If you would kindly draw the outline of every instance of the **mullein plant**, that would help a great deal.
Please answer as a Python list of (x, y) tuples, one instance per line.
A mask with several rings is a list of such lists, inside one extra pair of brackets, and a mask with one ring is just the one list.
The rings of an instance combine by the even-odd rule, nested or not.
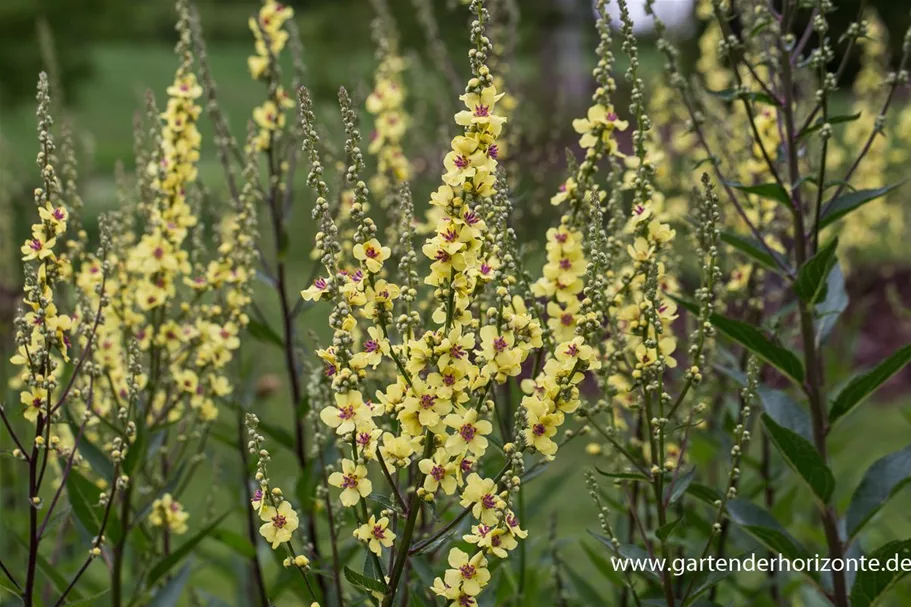
[[(17, 351), (11, 362), (21, 370), (12, 380), (24, 406), (21, 416), (31, 425), (30, 438), (21, 440), (8, 423), (17, 448), (13, 454), (28, 467), (29, 520), (28, 553), (22, 584), (12, 570), (7, 573), (28, 606), (36, 600), (37, 564), (46, 562), (38, 550), (64, 494), (90, 540), (88, 557), (67, 585), (54, 581), (61, 595), (55, 605), (80, 596), (76, 584), (99, 556), (108, 564), (112, 605), (145, 599), (156, 592), (175, 561), (172, 556), (181, 536), (204, 527), (208, 513), (190, 514), (180, 500), (202, 461), (209, 429), (220, 411), (216, 403), (234, 391), (227, 370), (240, 343), (238, 335), (246, 325), (256, 239), (255, 197), (247, 191), (214, 227), (217, 252), (207, 261), (199, 247), (201, 225), (196, 184), (201, 137), (197, 128), (202, 90), (196, 79), (191, 48), (190, 11), (186, 2), (177, 2), (179, 64), (162, 113), (149, 93), (145, 118), (138, 122), (135, 194), (119, 179), (120, 208), (102, 219), (101, 248), (93, 255), (77, 215), (82, 208), (70, 132), (64, 131), (62, 180), (53, 167), (58, 155), (51, 130), (47, 78), (39, 82), (39, 162), (43, 183), (35, 192), (39, 218), (21, 252), (27, 268), (25, 307), (17, 323)], [(65, 315), (57, 308), (72, 299), (73, 312)]]
[[(838, 235), (844, 215), (868, 213), (866, 204), (892, 191), (863, 180), (866, 159), (884, 141), (887, 112), (906, 83), (911, 31), (906, 37), (897, 70), (872, 77), (869, 56), (877, 41), (864, 39), (870, 23), (854, 22), (839, 41), (832, 38), (828, 19), (836, 7), (829, 1), (733, 7), (719, 0), (699, 4), (699, 14), (706, 22), (697, 80), (683, 76), (677, 53), (650, 1), (645, 8), (656, 21), (659, 49), (665, 56), (666, 92), (653, 99), (660, 114), (658, 137), (650, 137), (627, 2), (619, 1), (625, 50), (630, 54), (631, 110), (636, 126), (624, 187), (632, 190), (632, 216), (627, 227), (631, 265), (620, 262), (607, 294), (612, 309), (606, 367), (617, 375), (604, 378), (602, 398), (586, 412), (590, 428), (606, 440), (590, 452), (608, 454), (597, 470), (611, 479), (612, 491), (589, 474), (589, 487), (599, 509), (600, 533), (596, 534), (610, 554), (682, 557), (732, 556), (750, 550), (797, 560), (821, 556), (837, 559), (859, 553), (865, 526), (892, 494), (876, 489), (904, 482), (905, 470), (887, 478), (884, 472), (905, 456), (906, 450), (883, 457), (868, 470), (843, 512), (832, 498), (837, 484), (832, 471), (831, 429), (911, 358), (911, 348), (901, 348), (840, 388), (828, 385), (824, 375), (826, 346), (846, 303)], [(679, 156), (682, 170), (703, 173), (692, 224), (702, 285), (688, 297), (667, 273), (678, 268), (663, 246), (674, 238), (674, 230), (651, 223), (655, 186), (669, 188), (660, 199), (680, 197), (682, 180), (651, 165), (644, 143), (660, 141), (662, 135), (671, 137), (669, 163)], [(792, 580), (802, 574), (775, 572), (760, 577), (751, 589), (728, 585), (693, 569), (673, 579), (666, 570), (621, 576), (619, 599), (627, 604), (693, 605), (704, 599), (724, 602), (761, 592), (776, 602), (797, 600)], [(890, 584), (873, 582), (875, 574), (820, 573), (808, 567), (801, 595), (836, 606), (882, 602)], [(880, 93), (863, 129), (859, 114), (834, 116), (831, 100), (851, 51), (857, 44), (868, 54), (859, 87)], [(818, 534), (808, 534), (800, 513), (776, 507), (779, 462), (797, 478)], [(695, 468), (687, 449), (700, 434), (726, 446), (727, 461)], [(674, 372), (674, 316), (685, 312), (693, 329), (683, 371)], [(705, 388), (704, 375), (713, 371), (719, 386), (740, 385), (740, 397), (730, 405), (723, 392)], [(907, 549), (900, 540), (862, 550), (885, 559)], [(720, 289), (747, 295), (721, 307)], [(841, 64), (833, 64), (835, 44), (847, 47)], [(729, 267), (720, 260), (724, 244), (733, 260)], [(616, 398), (629, 388), (638, 393), (634, 400)], [(720, 215), (722, 201), (729, 203), (727, 216)], [(702, 525), (686, 524), (695, 515)], [(746, 463), (752, 453), (759, 464)]]
[[(391, 283), (391, 247), (378, 241), (376, 224), (366, 215), (369, 190), (359, 176), (365, 168), (355, 119), (347, 92), (340, 95), (347, 136), (347, 180), (354, 193), (351, 216), (355, 223), (351, 255), (358, 264), (347, 268), (339, 228), (332, 217), (309, 94), (300, 93), (305, 148), (311, 167), (309, 182), (317, 197), (313, 218), (319, 222), (316, 246), (326, 273), (301, 293), (306, 300), (332, 302), (333, 344), (316, 352), (324, 362), (333, 400), (319, 407), (322, 439), (334, 444), (341, 458), (329, 468), (328, 484), (338, 490), (342, 519), (352, 520), (352, 534), (367, 550), (369, 576), (344, 568), (348, 581), (375, 594), (383, 605), (391, 605), (404, 590), (403, 579), (413, 556), (439, 547), (450, 534), (463, 527), (462, 544), (449, 548), (447, 571), (433, 581), (431, 591), (453, 605), (473, 605), (491, 578), (489, 570), (496, 560), (506, 558), (526, 536), (515, 510), (526, 453), (539, 452), (547, 460), (556, 452), (547, 439), (579, 405), (578, 385), (587, 370), (599, 367), (592, 348), (578, 336), (545, 346), (540, 321), (527, 307), (531, 289), (516, 283), (518, 249), (508, 224), (509, 194), (499, 161), (499, 141), (507, 122), (499, 109), (503, 96), (487, 63), (492, 47), (484, 32), (489, 16), (480, 0), (471, 3), (471, 78), (461, 98), (465, 108), (454, 116), (463, 133), (454, 137), (444, 160), (443, 184), (431, 195), (431, 203), (442, 212), (433, 234), (420, 249), (431, 265), (423, 283), (431, 287), (430, 328), (423, 329), (410, 308), (416, 289), (410, 238), (404, 231), (399, 275), (404, 284)], [(518, 376), (531, 353), (537, 351), (542, 362), (534, 402), (524, 401), (507, 424), (508, 405), (498, 402), (499, 386)], [(454, 506), (461, 512), (437, 530), (430, 513)], [(591, 130), (608, 143), (611, 134), (600, 123)], [(506, 430), (495, 440), (494, 423)], [(574, 266), (578, 278), (584, 264)]]
[[(9, 361), (18, 369), (11, 382), (21, 404), (15, 411), (5, 406), (0, 408), (5, 430), (15, 446), (10, 455), (27, 470), (28, 533), (23, 539), (27, 553), (23, 567), (1, 562), (2, 572), (26, 605), (31, 606), (40, 600), (38, 564), (42, 542), (48, 540), (53, 515), (61, 505), (67, 478), (78, 461), (77, 448), (92, 417), (98, 373), (88, 359), (96, 344), (98, 326), (103, 322), (108, 301), (100, 300), (91, 318), (80, 322), (56, 306), (64, 304), (64, 283), (73, 276), (72, 264), (64, 253), (69, 212), (63, 202), (61, 182), (54, 165), (59, 160), (52, 128), (50, 87), (47, 76), (43, 72), (38, 82), (37, 111), (39, 150), (37, 160), (42, 182), (34, 191), (37, 221), (31, 227), (31, 234), (21, 247), (21, 259), (24, 264), (24, 291), (21, 309), (15, 320), (15, 353)], [(91, 539), (83, 565), (60, 590), (57, 604), (61, 604), (92, 561), (100, 555), (104, 538), (102, 525), (100, 533)], [(107, 453), (114, 461), (115, 475), (120, 465), (120, 439)], [(109, 513), (112, 495), (106, 495), (105, 511)], [(104, 258), (107, 241), (106, 234), (100, 256)], [(116, 480), (114, 490), (122, 488)], [(70, 371), (69, 378), (64, 373), (68, 366)]]

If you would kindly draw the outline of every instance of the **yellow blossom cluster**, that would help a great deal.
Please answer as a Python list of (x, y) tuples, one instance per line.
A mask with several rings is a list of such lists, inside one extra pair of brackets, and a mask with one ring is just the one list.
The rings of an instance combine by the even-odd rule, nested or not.
[(39, 134), (41, 146), (38, 162), (44, 184), (34, 192), (39, 221), (31, 226), (31, 234), (21, 247), (21, 258), (27, 269), (23, 302), (26, 308), (17, 320), (16, 351), (9, 361), (20, 370), (13, 379), (13, 386), (21, 389), (19, 394), (25, 419), (36, 424), (36, 436), (50, 437), (49, 427), (54, 405), (54, 391), (63, 368), (61, 361), (69, 361), (70, 332), (74, 325), (72, 318), (59, 311), (55, 302), (55, 284), (72, 273), (69, 261), (54, 249), (63, 242), (69, 216), (60, 199), (60, 185), (51, 161), (55, 150), (54, 143), (50, 130), (52, 121), (49, 110), (48, 80), (44, 73), (39, 81), (38, 102)]
[(402, 141), (408, 127), (409, 118), (404, 107), (405, 89), (402, 74), (406, 67), (405, 60), (397, 54), (394, 41), (386, 39), (383, 53), (375, 74), (374, 88), (366, 100), (366, 109), (374, 118), (374, 129), (371, 134), (368, 152), (377, 157), (377, 172), (370, 182), (371, 189), (378, 195), (382, 195), (392, 186), (409, 181), (411, 174), (410, 164), (402, 149)]
[(179, 535), (184, 533), (189, 529), (186, 522), (189, 516), (180, 503), (174, 499), (170, 493), (166, 493), (159, 498), (153, 501), (149, 517), (149, 521), (153, 526), (165, 528), (172, 533)]
[[(255, 41), (255, 54), (248, 58), (248, 66), (251, 76), (256, 80), (273, 78), (278, 70), (277, 60), (287, 43), (290, 36), (285, 28), (285, 23), (295, 15), (292, 7), (271, 0), (265, 0), (256, 17), (250, 17), (249, 26)], [(253, 121), (260, 128), (254, 144), (258, 151), (267, 151), (273, 147), (277, 133), (284, 128), (286, 120), (285, 111), (294, 106), (294, 102), (283, 87), (273, 83), (270, 87), (269, 98), (253, 110)]]

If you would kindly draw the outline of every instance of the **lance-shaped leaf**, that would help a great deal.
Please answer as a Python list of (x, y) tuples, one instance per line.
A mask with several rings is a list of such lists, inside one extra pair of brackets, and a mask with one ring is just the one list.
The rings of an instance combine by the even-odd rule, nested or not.
[(190, 563), (188, 562), (181, 568), (180, 572), (155, 594), (153, 600), (149, 603), (149, 607), (170, 607), (178, 604), (189, 579), (191, 571)]
[(817, 349), (821, 346), (834, 328), (839, 317), (847, 309), (849, 298), (845, 286), (844, 274), (841, 267), (837, 262), (829, 273), (826, 282), (826, 293), (823, 299), (815, 307), (817, 321), (815, 327), (815, 338)]
[(835, 255), (839, 239), (835, 238), (822, 248), (799, 269), (797, 279), (794, 284), (795, 291), (801, 300), (809, 304), (813, 304), (817, 301), (824, 299), (825, 295), (827, 277), (837, 261)]
[(230, 512), (225, 512), (211, 523), (194, 535), (184, 543), (168, 555), (159, 560), (151, 569), (147, 581), (147, 585), (151, 587), (176, 565), (191, 553), (199, 542), (206, 538)]
[(809, 552), (781, 526), (775, 518), (765, 510), (758, 506), (742, 499), (735, 499), (728, 502), (726, 509), (732, 520), (747, 533), (767, 548), (789, 559), (804, 559), (810, 556)]
[(874, 462), (866, 472), (861, 482), (853, 494), (846, 516), (846, 530), (849, 539), (855, 536), (866, 523), (904, 486), (911, 480), (911, 445), (901, 450), (888, 455)]
[(819, 222), (820, 230), (863, 205), (890, 192), (904, 183), (900, 182), (892, 185), (874, 189), (857, 190), (841, 196), (826, 203), (821, 212)]
[(787, 260), (782, 256), (771, 253), (757, 240), (728, 231), (722, 231), (720, 235), (720, 239), (727, 244), (743, 253), (766, 268), (776, 272), (780, 272), (780, 265), (776, 263), (776, 259), (783, 265), (787, 266)]
[(793, 352), (769, 339), (763, 332), (749, 324), (724, 317), (714, 313), (710, 319), (711, 323), (731, 339), (737, 342), (770, 364), (774, 366), (798, 383), (802, 383), (805, 377), (805, 372), (801, 361)]
[(897, 558), (899, 563), (907, 559), (911, 559), (911, 540), (896, 540), (886, 544), (870, 554), (868, 560), (877, 559), (880, 564), (879, 570), (874, 571), (870, 567), (858, 572), (851, 590), (850, 603), (852, 607), (871, 607), (880, 603), (887, 591), (909, 573), (906, 569), (899, 567), (892, 571), (886, 566), (889, 561)]
[(746, 193), (777, 201), (793, 211), (790, 195), (784, 187), (776, 182), (756, 185), (747, 185), (734, 182), (725, 182), (726, 185), (742, 191)]
[(249, 321), (247, 328), (251, 336), (258, 341), (274, 345), (280, 348), (284, 348), (284, 340), (265, 322), (261, 322), (252, 318)]
[(67, 494), (74, 513), (77, 519), (88, 532), (93, 536), (98, 534), (100, 529), (99, 517), (94, 510), (94, 505), (98, 503), (100, 493), (100, 489), (74, 469), (70, 469), (66, 482)]
[(811, 125), (801, 131), (798, 135), (798, 139), (802, 138), (822, 128), (827, 123), (831, 125), (854, 121), (861, 117), (861, 112), (856, 112), (858, 113), (847, 115), (839, 115), (831, 116), (826, 120), (820, 118)]
[(771, 440), (790, 467), (804, 480), (821, 502), (827, 503), (830, 499), (835, 486), (834, 476), (817, 450), (809, 441), (795, 432), (778, 424), (769, 414), (763, 413), (762, 418), (763, 425)]
[(370, 578), (353, 570), (346, 566), (345, 565), (344, 570), (345, 578), (351, 583), (355, 585), (371, 591), (375, 591), (385, 593), (389, 590), (385, 583), (375, 579)]
[(846, 384), (834, 399), (830, 411), (830, 422), (833, 423), (843, 417), (896, 373), (911, 360), (911, 345), (907, 345), (895, 352), (872, 369), (855, 377)]

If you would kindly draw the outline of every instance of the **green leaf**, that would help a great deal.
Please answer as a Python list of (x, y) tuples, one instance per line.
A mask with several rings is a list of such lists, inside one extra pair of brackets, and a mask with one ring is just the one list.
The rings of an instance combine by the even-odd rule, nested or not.
[(907, 345), (895, 352), (872, 369), (855, 377), (846, 384), (834, 399), (830, 411), (830, 424), (843, 417), (896, 373), (911, 360), (911, 345)]
[(790, 196), (786, 189), (781, 185), (776, 182), (756, 185), (747, 185), (734, 182), (726, 181), (725, 184), (746, 193), (755, 195), (776, 201), (786, 206), (789, 210), (793, 211), (793, 208)]
[(802, 138), (821, 129), (824, 124), (828, 122), (831, 125), (843, 123), (858, 120), (861, 116), (861, 112), (856, 112), (858, 113), (847, 115), (838, 115), (829, 117), (827, 121), (820, 118), (798, 134), (798, 139)]
[(589, 559), (598, 571), (612, 584), (622, 587), (626, 585), (622, 577), (611, 565), (608, 560), (603, 557), (599, 554), (586, 543), (581, 543), (582, 547)]
[(769, 414), (763, 413), (762, 418), (763, 425), (771, 440), (791, 468), (798, 473), (823, 503), (828, 503), (835, 486), (834, 476), (812, 443), (798, 434), (776, 423)]
[(681, 498), (695, 478), (696, 471), (695, 466), (685, 473), (672, 480), (668, 485), (665, 494), (665, 499), (669, 505), (677, 502)]
[(582, 604), (587, 605), (596, 605), (603, 604), (604, 597), (603, 593), (591, 585), (585, 576), (578, 573), (571, 567), (565, 564), (560, 570), (565, 572), (570, 579), (578, 597)]
[(247, 328), (251, 336), (260, 342), (272, 344), (280, 348), (284, 348), (284, 343), (282, 338), (266, 323), (250, 318)]
[(256, 556), (256, 549), (249, 539), (235, 532), (225, 529), (218, 528), (214, 530), (211, 535), (212, 538), (224, 544), (242, 557), (249, 559)]
[(375, 493), (371, 493), (365, 499), (378, 503), (386, 509), (391, 510), (400, 514), (404, 514), (396, 503), (386, 495)]
[[(69, 581), (60, 574), (57, 566), (53, 565), (42, 555), (39, 552), (36, 556), (36, 563), (38, 568), (51, 582), (54, 588), (57, 592), (62, 594), (69, 585)], [(73, 600), (81, 600), (83, 595), (74, 588), (69, 591), (67, 596)]]
[(126, 456), (123, 462), (123, 470), (126, 475), (132, 476), (137, 464), (144, 459), (145, 451), (147, 430), (145, 424), (141, 424), (137, 432), (136, 437), (132, 443), (128, 447)]
[(846, 529), (849, 540), (856, 535), (865, 524), (904, 486), (911, 480), (911, 445), (901, 450), (890, 454), (874, 462), (865, 473), (863, 478), (853, 494), (846, 516)]
[(863, 205), (890, 192), (904, 183), (903, 181), (892, 185), (874, 189), (859, 190), (840, 196), (836, 199), (828, 201), (820, 213), (819, 224), (820, 230)]
[(100, 522), (94, 511), (94, 506), (98, 501), (100, 490), (74, 468), (70, 470), (66, 483), (67, 493), (73, 512), (80, 523), (92, 536), (98, 535), (100, 528)]
[(709, 505), (714, 506), (717, 501), (721, 500), (722, 495), (713, 488), (700, 483), (691, 483), (687, 489), (687, 493), (699, 500)]
[(820, 303), (816, 304), (815, 310), (817, 321), (815, 329), (817, 348), (821, 346), (834, 328), (839, 317), (847, 309), (849, 298), (845, 286), (844, 274), (841, 267), (837, 262), (829, 273), (826, 283), (825, 296)]
[(814, 304), (817, 300), (824, 299), (827, 278), (836, 261), (835, 253), (839, 239), (835, 238), (813, 256), (799, 269), (797, 279), (794, 284), (794, 289), (801, 300), (809, 304)]
[(765, 336), (760, 330), (746, 323), (727, 318), (714, 313), (710, 318), (711, 323), (729, 337), (777, 368), (798, 383), (802, 383), (805, 376), (804, 368), (800, 360), (794, 353)]
[(183, 594), (184, 587), (189, 579), (190, 573), (190, 563), (186, 563), (181, 569), (179, 573), (157, 592), (149, 604), (149, 607), (173, 607), (179, 604), (179, 600)]
[(670, 536), (673, 532), (675, 528), (682, 519), (677, 519), (658, 528), (655, 533), (659, 540), (666, 541)]
[(387, 586), (381, 581), (369, 578), (345, 566), (344, 571), (345, 578), (351, 583), (355, 585), (371, 591), (386, 593), (388, 590)]
[[(88, 461), (94, 472), (99, 476), (109, 482), (113, 479), (113, 465), (108, 457), (97, 447), (93, 444), (83, 435), (78, 442), (77, 449), (80, 454)], [(77, 430), (74, 428), (74, 435)]]
[(796, 403), (784, 392), (760, 385), (758, 392), (763, 409), (776, 424), (793, 432), (810, 442), (812, 441), (812, 432), (811, 421), (807, 410)]
[(159, 560), (151, 569), (147, 580), (147, 584), (150, 588), (172, 568), (192, 552), (195, 546), (201, 541), (206, 538), (230, 512), (225, 512), (211, 523), (193, 536), (180, 546), (171, 552), (171, 554)]
[[(743, 253), (766, 268), (776, 272), (780, 272), (780, 266), (776, 262), (776, 258), (765, 249), (760, 242), (752, 238), (747, 237), (728, 231), (722, 231), (720, 235), (720, 239), (727, 244)], [(777, 256), (779, 261), (786, 262), (781, 256)]]
[(733, 101), (738, 99), (742, 96), (751, 101), (764, 103), (769, 105), (778, 106), (778, 102), (767, 94), (762, 92), (755, 92), (747, 91), (741, 95), (735, 87), (718, 91), (706, 91), (712, 95), (718, 97), (726, 101)]
[[(888, 562), (903, 564), (907, 559), (911, 559), (911, 540), (896, 540), (882, 546), (869, 555), (868, 560), (877, 559), (880, 564), (879, 571), (874, 571), (868, 568), (858, 572), (851, 590), (850, 602), (852, 607), (871, 607), (879, 603), (886, 592), (908, 574), (907, 567), (888, 567)], [(899, 569), (896, 571), (889, 571), (888, 568)]]
[(614, 479), (621, 480), (646, 481), (651, 480), (647, 477), (640, 473), (628, 473), (624, 472), (620, 473), (615, 473), (604, 471), (596, 466), (595, 470), (603, 476)]
[(808, 558), (810, 556), (807, 550), (782, 527), (767, 511), (756, 505), (741, 499), (729, 500), (726, 508), (731, 520), (760, 543), (769, 549), (790, 559)]

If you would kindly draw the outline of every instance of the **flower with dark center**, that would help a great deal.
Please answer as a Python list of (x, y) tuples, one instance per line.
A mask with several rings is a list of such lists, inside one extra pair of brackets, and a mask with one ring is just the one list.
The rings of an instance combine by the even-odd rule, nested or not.
[(474, 115), (478, 117), (489, 117), (489, 106), (483, 105), (476, 105), (474, 111)]
[(469, 163), (469, 160), (463, 156), (457, 155), (454, 160), (455, 165), (460, 169), (464, 169), (468, 167)]
[(432, 408), (435, 404), (436, 397), (429, 394), (424, 394), (420, 400), (420, 404), (423, 409), (428, 409)]
[(565, 326), (569, 326), (573, 324), (574, 318), (573, 314), (568, 313), (564, 313), (560, 318), (560, 322)]
[(544, 425), (539, 423), (540, 424), (535, 424), (533, 427), (533, 432), (535, 436), (541, 436), (545, 434), (546, 430), (545, 426)]
[(382, 526), (378, 525), (374, 525), (372, 532), (373, 538), (380, 540), (385, 538), (385, 530)]
[(493, 345), (494, 349), (498, 352), (502, 352), (508, 348), (508, 345), (504, 337), (500, 336), (494, 340)]
[(358, 488), (359, 481), (358, 477), (353, 474), (348, 474), (343, 476), (342, 485), (342, 489)]
[(444, 478), (445, 474), (445, 469), (439, 465), (435, 465), (430, 472), (431, 476), (438, 482)]
[(373, 353), (379, 349), (379, 344), (374, 340), (367, 340), (364, 344), (364, 351), (369, 353)]
[(481, 502), (482, 506), (487, 509), (491, 509), (495, 508), (496, 504), (496, 500), (494, 496), (490, 494), (487, 494), (482, 497)]
[(571, 343), (567, 349), (565, 353), (569, 356), (573, 357), (579, 354), (579, 350), (578, 346), (574, 343)]
[(459, 433), (466, 443), (470, 443), (475, 436), (476, 430), (474, 426), (470, 424), (465, 424), (459, 428)]
[(273, 524), (276, 528), (280, 529), (284, 527), (286, 523), (286, 518), (283, 516), (278, 514), (271, 518)]
[(465, 564), (460, 567), (460, 573), (464, 579), (471, 579), (475, 576), (476, 572), (476, 568), (469, 564)]

